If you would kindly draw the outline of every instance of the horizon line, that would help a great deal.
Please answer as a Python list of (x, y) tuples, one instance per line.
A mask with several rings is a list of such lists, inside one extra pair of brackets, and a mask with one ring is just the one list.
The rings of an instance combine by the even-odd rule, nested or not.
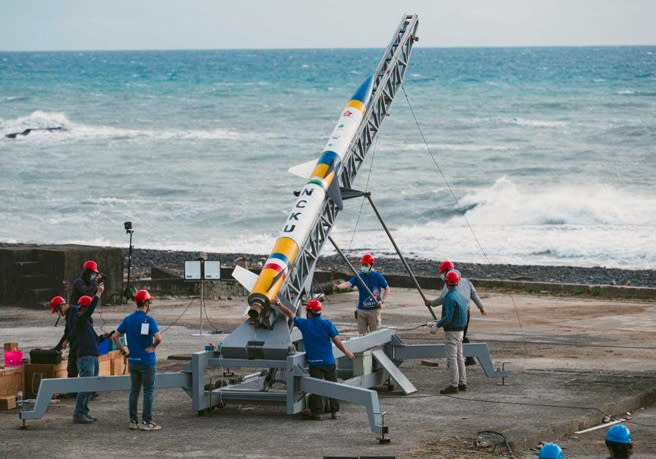
[[(284, 51), (307, 50), (373, 50), (382, 49), (385, 47), (365, 47), (306, 47), (284, 48), (109, 48), (85, 49), (0, 49), (0, 53), (22, 53), (45, 52), (119, 52), (132, 51), (140, 52), (163, 51)], [(458, 45), (433, 46), (417, 47), (416, 50), (423, 49), (497, 49), (520, 48), (606, 48), (629, 47), (656, 47), (656, 43), (652, 44), (637, 43), (635, 44), (608, 44), (552, 45)]]

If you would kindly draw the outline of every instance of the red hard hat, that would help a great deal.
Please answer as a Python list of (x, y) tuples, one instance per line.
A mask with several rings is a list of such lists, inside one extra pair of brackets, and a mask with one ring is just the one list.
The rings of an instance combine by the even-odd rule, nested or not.
[(373, 265), (374, 263), (374, 257), (369, 253), (365, 253), (367, 254), (364, 254), (360, 261), (362, 264)]
[(442, 261), (440, 265), (438, 274), (440, 275), (447, 271), (455, 268), (454, 264), (450, 261), (446, 260)]
[(50, 301), (50, 308), (51, 314), (54, 314), (56, 310), (61, 304), (65, 304), (66, 302), (64, 298), (60, 296), (54, 296)]
[(97, 264), (96, 262), (92, 260), (89, 260), (84, 263), (83, 268), (84, 270), (88, 270), (96, 273), (100, 272), (98, 270)]
[(78, 299), (78, 305), (86, 307), (87, 306), (92, 302), (92, 297), (90, 296), (83, 296)]
[(321, 312), (322, 310), (322, 305), (320, 301), (316, 299), (312, 299), (306, 304), (306, 308), (308, 311), (317, 312)]
[(138, 304), (138, 303), (142, 303), (148, 300), (152, 300), (152, 297), (147, 290), (143, 289), (138, 291), (137, 291), (134, 297), (135, 302)]
[(446, 283), (449, 285), (457, 285), (459, 281), (460, 277), (456, 271), (455, 270), (451, 270), (446, 274), (445, 279)]

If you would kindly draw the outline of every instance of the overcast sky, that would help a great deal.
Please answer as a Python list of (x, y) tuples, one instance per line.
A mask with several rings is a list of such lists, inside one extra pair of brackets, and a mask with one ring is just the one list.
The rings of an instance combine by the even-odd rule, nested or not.
[(404, 12), (417, 13), (420, 21), (419, 37), (421, 46), (518, 46), (656, 44), (656, 0), (347, 0), (332, 0), (325, 2), (306, 0), (10, 0), (2, 2), (0, 18), (0, 50), (171, 49), (294, 48), (384, 47)]

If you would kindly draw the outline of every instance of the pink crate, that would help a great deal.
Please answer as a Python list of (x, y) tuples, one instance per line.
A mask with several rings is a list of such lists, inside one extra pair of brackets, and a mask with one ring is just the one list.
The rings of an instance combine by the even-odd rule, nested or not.
[(4, 350), (4, 361), (6, 367), (17, 367), (22, 365), (23, 353), (24, 352), (20, 350), (16, 351), (12, 351)]

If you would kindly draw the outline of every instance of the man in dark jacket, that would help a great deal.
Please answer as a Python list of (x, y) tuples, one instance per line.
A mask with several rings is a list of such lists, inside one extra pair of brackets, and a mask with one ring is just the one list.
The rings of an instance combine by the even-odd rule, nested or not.
[(69, 299), (69, 305), (77, 305), (79, 298), (83, 296), (94, 296), (99, 283), (101, 283), (101, 276), (99, 273), (97, 263), (92, 260), (88, 260), (83, 265), (83, 271), (80, 277), (73, 282), (72, 290)]
[[(99, 354), (98, 346), (98, 342), (102, 340), (104, 336), (99, 337), (94, 330), (92, 315), (104, 290), (104, 284), (100, 283), (98, 286), (94, 297), (86, 296), (80, 297), (78, 301), (79, 309), (73, 314), (71, 324), (71, 335), (68, 341), (75, 340), (77, 347), (77, 364), (80, 377), (98, 376), (99, 368), (98, 358)], [(88, 392), (81, 392), (77, 394), (75, 407), (73, 415), (73, 422), (79, 424), (88, 424), (93, 422), (97, 419), (89, 415), (88, 403), (92, 393)]]
[(51, 314), (59, 313), (65, 319), (65, 328), (64, 333), (54, 349), (60, 351), (70, 344), (68, 358), (67, 373), (69, 378), (77, 377), (78, 373), (77, 366), (77, 348), (73, 342), (69, 342), (69, 336), (71, 336), (72, 315), (77, 311), (77, 308), (73, 308), (60, 296), (54, 296), (50, 302)]

